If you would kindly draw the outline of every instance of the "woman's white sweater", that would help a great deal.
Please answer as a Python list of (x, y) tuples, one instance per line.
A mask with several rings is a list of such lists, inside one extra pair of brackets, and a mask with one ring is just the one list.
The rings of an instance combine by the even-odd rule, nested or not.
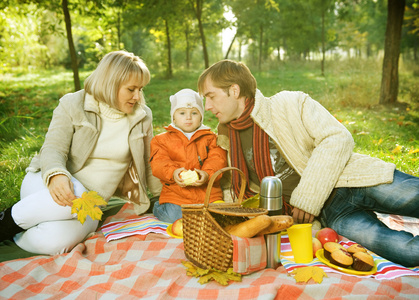
[[(129, 122), (126, 114), (122, 112), (112, 108), (103, 102), (99, 102), (99, 115), (102, 121), (101, 124), (102, 127), (95, 147), (83, 168), (72, 175), (83, 183), (86, 188), (90, 190), (94, 190), (105, 199), (109, 199), (114, 194), (117, 187), (128, 168), (131, 158), (128, 142), (129, 126)], [(86, 101), (95, 101), (90, 95), (86, 95)]]

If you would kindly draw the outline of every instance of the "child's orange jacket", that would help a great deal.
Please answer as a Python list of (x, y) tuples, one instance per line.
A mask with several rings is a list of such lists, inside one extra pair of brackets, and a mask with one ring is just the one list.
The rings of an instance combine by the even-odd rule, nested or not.
[[(210, 177), (218, 170), (227, 166), (227, 160), (226, 151), (217, 146), (216, 141), (216, 135), (208, 129), (200, 129), (192, 136), (190, 140), (180, 131), (170, 125), (164, 128), (168, 131), (155, 136), (151, 142), (151, 148), (150, 163), (153, 175), (161, 180), (163, 186), (158, 203), (171, 203), (179, 205), (185, 204), (202, 203), (204, 202), (207, 184), (197, 187), (190, 186), (182, 187), (175, 183), (173, 176), (175, 170), (183, 167), (187, 170), (199, 169), (207, 172)], [(211, 193), (210, 202), (218, 200), (222, 200), (222, 191), (219, 184), (221, 176), (214, 182)]]

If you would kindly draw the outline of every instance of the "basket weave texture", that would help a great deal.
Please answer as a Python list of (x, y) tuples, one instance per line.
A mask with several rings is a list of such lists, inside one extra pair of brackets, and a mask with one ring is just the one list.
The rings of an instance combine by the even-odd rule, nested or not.
[[(246, 185), (245, 175), (239, 169), (232, 167), (226, 167), (214, 173), (211, 177), (208, 184), (204, 204), (200, 204), (182, 205), (184, 250), (186, 258), (199, 267), (204, 269), (213, 268), (224, 272), (233, 267), (233, 244), (231, 236), (223, 229), (226, 225), (235, 224), (242, 222), (250, 217), (268, 213), (267, 209), (257, 208), (245, 208), (241, 206)], [(229, 203), (209, 204), (211, 189), (216, 178), (222, 173), (231, 170), (239, 172), (241, 177), (241, 189), (236, 203)]]

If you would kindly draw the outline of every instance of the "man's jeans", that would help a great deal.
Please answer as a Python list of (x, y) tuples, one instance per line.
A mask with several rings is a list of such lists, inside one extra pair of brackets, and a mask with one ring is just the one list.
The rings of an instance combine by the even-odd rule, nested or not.
[(170, 203), (166, 203), (160, 204), (159, 202), (155, 202), (153, 210), (153, 214), (161, 221), (165, 222), (172, 223), (178, 219), (182, 218), (182, 213), (181, 206), (174, 204)]
[(339, 234), (353, 241), (358, 243), (377, 254), (393, 262), (407, 266), (419, 266), (419, 236), (414, 236), (410, 233), (403, 231), (398, 231), (390, 229), (377, 218), (374, 211), (382, 213), (414, 217), (419, 218), (419, 177), (415, 177), (396, 170), (394, 174), (394, 181), (390, 184), (384, 184), (372, 187), (356, 188), (338, 188), (334, 197), (326, 203), (321, 213), (321, 221), (323, 226), (332, 228)]

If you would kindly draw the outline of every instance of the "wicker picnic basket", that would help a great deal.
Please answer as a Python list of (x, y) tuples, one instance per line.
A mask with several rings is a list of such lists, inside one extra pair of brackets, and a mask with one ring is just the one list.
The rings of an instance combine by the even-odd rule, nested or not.
[[(182, 205), (183, 225), (183, 233), (184, 249), (186, 258), (197, 266), (205, 269), (212, 268), (222, 271), (226, 271), (233, 266), (233, 244), (231, 236), (222, 228), (227, 225), (240, 223), (251, 217), (268, 213), (267, 209), (259, 208), (247, 208), (241, 206), (246, 185), (246, 181), (245, 176), (241, 170), (233, 167), (226, 167), (214, 173), (210, 178), (206, 192), (204, 204), (192, 204)], [(241, 189), (236, 202), (230, 203), (209, 203), (212, 186), (216, 178), (222, 173), (231, 170), (239, 172), (241, 179)]]

